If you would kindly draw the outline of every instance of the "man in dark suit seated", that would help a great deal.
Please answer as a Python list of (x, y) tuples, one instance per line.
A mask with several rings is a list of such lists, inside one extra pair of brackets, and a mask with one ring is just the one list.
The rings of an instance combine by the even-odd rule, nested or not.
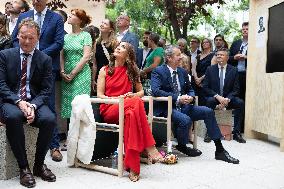
[[(0, 120), (6, 124), (7, 137), (20, 169), (20, 182), (23, 186), (30, 187), (34, 187), (36, 183), (33, 175), (40, 177), (44, 180), (50, 182), (56, 182), (56, 177), (47, 167), (44, 163), (45, 158), (51, 139), (56, 120), (54, 113), (48, 108), (48, 102), (51, 91), (53, 81), (52, 76), (52, 61), (50, 57), (35, 48), (39, 39), (39, 26), (31, 19), (24, 19), (19, 26), (19, 31), (18, 38), (20, 47), (7, 49), (0, 52)], [(30, 171), (25, 148), (25, 138), (23, 126), (26, 122), (31, 125), (39, 128), (39, 132), (37, 142), (33, 174)]]
[[(222, 136), (216, 121), (213, 110), (207, 107), (201, 106), (194, 106), (193, 103), (195, 95), (190, 83), (187, 72), (182, 68), (178, 67), (182, 58), (181, 52), (177, 46), (169, 46), (165, 51), (166, 63), (158, 67), (152, 72), (151, 79), (151, 87), (153, 96), (164, 96), (162, 97), (172, 96), (173, 101), (172, 120), (176, 126), (176, 133), (178, 144), (176, 149), (185, 154), (192, 157), (201, 155), (201, 151), (185, 146), (189, 141), (189, 131), (192, 121), (203, 120), (205, 122), (209, 136), (213, 139), (216, 147), (215, 155), (215, 159), (224, 161), (231, 163), (238, 164), (240, 161), (232, 157), (229, 154), (223, 147), (221, 140)], [(154, 113), (157, 116), (167, 116), (167, 103), (161, 102), (156, 102), (159, 104), (155, 104)]]
[(226, 108), (231, 109), (235, 109), (234, 114), (234, 122), (233, 139), (240, 143), (246, 143), (241, 134), (240, 135), (241, 124), (243, 120), (244, 116), (244, 101), (238, 97), (239, 93), (239, 87), (238, 72), (236, 68), (231, 65), (227, 64), (229, 57), (229, 53), (227, 49), (222, 48), (217, 50), (216, 56), (217, 64), (214, 65), (207, 68), (205, 75), (205, 78), (203, 83), (203, 87), (206, 97), (206, 106), (213, 109), (222, 109)]
[[(58, 14), (52, 11), (47, 8), (47, 4), (48, 0), (32, 0), (32, 4), (34, 9), (24, 13), (20, 14), (15, 28), (12, 34), (13, 44), (14, 48), (19, 46), (17, 37), (18, 33), (18, 26), (21, 21), (26, 18), (31, 18), (38, 24), (40, 28), (40, 32), (39, 41), (36, 48), (43, 52), (52, 58), (53, 72), (53, 78), (52, 91), (51, 95), (49, 99), (49, 107), (56, 116), (55, 105), (55, 81), (60, 78), (59, 68), (60, 60), (60, 52), (63, 47), (64, 39), (64, 25), (62, 17)], [(50, 145), (50, 151), (52, 158), (52, 160), (57, 161), (61, 161), (63, 157), (59, 149), (60, 146), (59, 141), (60, 139), (58, 133), (58, 127), (57, 122), (54, 128), (53, 137), (52, 141)]]

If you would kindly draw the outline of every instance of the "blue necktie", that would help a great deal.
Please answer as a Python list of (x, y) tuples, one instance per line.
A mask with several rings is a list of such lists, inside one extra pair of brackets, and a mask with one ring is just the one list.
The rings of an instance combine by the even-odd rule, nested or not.
[(224, 80), (223, 74), (224, 70), (224, 67), (219, 68), (221, 69), (220, 74), (220, 78), (219, 76), (220, 80), (220, 95), (223, 96), (223, 92)]

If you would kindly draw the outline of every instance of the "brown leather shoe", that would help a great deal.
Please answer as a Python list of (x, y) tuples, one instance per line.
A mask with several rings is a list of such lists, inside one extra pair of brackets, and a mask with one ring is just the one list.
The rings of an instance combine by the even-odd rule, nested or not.
[(59, 149), (55, 148), (51, 150), (50, 149), (50, 153), (53, 161), (59, 162), (62, 161), (63, 157)]
[(51, 182), (55, 182), (56, 180), (56, 176), (52, 173), (50, 169), (49, 170), (45, 164), (43, 164), (43, 165), (39, 167), (35, 166), (34, 167), (33, 172), (34, 176), (36, 176), (40, 177), (45, 181)]
[(32, 173), (31, 172), (29, 168), (24, 168), (26, 169), (20, 169), (20, 184), (28, 188), (32, 188), (35, 187), (36, 183)]

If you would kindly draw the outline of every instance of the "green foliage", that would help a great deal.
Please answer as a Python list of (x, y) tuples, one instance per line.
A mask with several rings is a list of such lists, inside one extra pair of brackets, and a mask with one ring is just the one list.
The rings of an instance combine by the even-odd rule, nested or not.
[[(107, 7), (106, 16), (111, 19), (114, 20), (122, 13), (129, 15), (131, 19), (131, 29), (141, 36), (146, 29), (157, 33), (165, 37), (167, 41), (174, 42), (176, 41), (176, 32), (174, 35), (174, 30), (180, 30), (181, 34), (184, 30), (182, 28), (182, 23), (183, 19), (186, 15), (185, 13), (191, 14), (187, 22), (188, 22), (186, 31), (197, 30), (198, 26), (203, 25), (208, 25), (212, 26), (216, 33), (220, 33), (231, 39), (237, 35), (239, 38), (239, 30), (240, 26), (234, 18), (225, 18), (225, 13), (219, 13), (214, 15), (214, 11), (210, 6), (214, 1), (201, 0), (189, 1), (174, 0), (178, 18), (179, 28), (173, 28), (172, 20), (169, 19), (168, 10), (165, 3), (171, 1), (169, 0), (117, 0), (115, 4)], [(222, 4), (229, 3), (225, 5), (219, 5), (232, 12), (234, 11), (248, 10), (249, 0), (225, 0), (223, 1), (218, 1)], [(193, 6), (194, 11), (190, 12), (183, 7), (190, 7)], [(196, 35), (203, 38), (202, 34), (196, 33)], [(186, 33), (187, 39), (191, 38)]]
[(232, 5), (232, 9), (236, 10), (237, 11), (245, 11), (249, 10), (249, 0), (240, 0), (240, 2), (233, 6)]
[(113, 20), (114, 20), (121, 14), (126, 14), (131, 17), (131, 22), (132, 30), (133, 30), (141, 36), (144, 31), (148, 30), (156, 32), (160, 34), (164, 34), (166, 30), (165, 25), (165, 24), (162, 20), (164, 14), (159, 7), (155, 4), (154, 4), (152, 0), (145, 0), (141, 1), (133, 0), (118, 0), (114, 6), (112, 7), (107, 7), (107, 9), (106, 13), (107, 17)]

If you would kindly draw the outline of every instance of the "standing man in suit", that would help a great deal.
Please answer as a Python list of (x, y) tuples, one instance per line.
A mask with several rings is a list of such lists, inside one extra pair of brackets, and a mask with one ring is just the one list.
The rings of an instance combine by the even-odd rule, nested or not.
[(7, 21), (8, 27), (8, 31), (10, 35), (12, 34), (16, 25), (18, 18), (20, 14), (20, 13), (27, 12), (29, 10), (29, 6), (27, 2), (24, 0), (14, 0), (13, 2), (12, 0), (12, 5), (10, 9), (9, 8), (10, 16)]
[(144, 67), (146, 63), (146, 59), (152, 51), (151, 47), (150, 49), (148, 45), (148, 41), (149, 35), (152, 33), (149, 31), (145, 31), (143, 35), (143, 43), (144, 47), (142, 48), (138, 48), (137, 59), (137, 65), (140, 70), (142, 70)]
[(238, 72), (236, 68), (231, 65), (228, 65), (227, 62), (229, 58), (229, 53), (227, 49), (222, 48), (217, 50), (216, 54), (216, 58), (217, 64), (214, 65), (207, 68), (203, 84), (203, 88), (205, 93), (206, 99), (206, 106), (212, 109), (223, 109), (227, 108), (230, 109), (234, 109), (234, 122), (233, 139), (240, 143), (246, 143), (241, 134), (240, 133), (240, 129), (244, 116), (244, 101), (238, 97), (239, 91), (239, 87)]
[(248, 30), (249, 24), (248, 22), (244, 22), (242, 25), (242, 37), (243, 38), (236, 41), (235, 40), (231, 46), (230, 50), (229, 63), (237, 68), (239, 76), (240, 92), (240, 96), (244, 101), (245, 97), (246, 77), (247, 58), (248, 42)]
[[(246, 83), (246, 76), (247, 60), (248, 40), (248, 30), (249, 24), (248, 22), (244, 22), (242, 25), (242, 39), (240, 39), (232, 43), (230, 50), (229, 63), (237, 68), (239, 77), (240, 97), (242, 99), (245, 101)], [(245, 131), (244, 130), (244, 122), (242, 122), (241, 127), (241, 132)]]
[[(49, 104), (50, 109), (56, 114), (55, 107), (55, 83), (56, 79), (60, 78), (59, 68), (60, 60), (60, 52), (63, 47), (64, 39), (64, 25), (62, 17), (58, 14), (48, 9), (46, 5), (48, 0), (33, 0), (32, 2), (34, 9), (20, 15), (15, 29), (12, 35), (13, 43), (14, 47), (18, 47), (18, 41), (17, 37), (18, 33), (18, 26), (21, 21), (25, 18), (31, 18), (35, 20), (38, 24), (40, 28), (40, 34), (39, 41), (36, 48), (43, 52), (52, 58), (53, 70), (53, 78), (52, 91)], [(61, 161), (63, 157), (59, 149), (60, 146), (59, 143), (58, 127), (56, 123), (51, 144), (50, 145), (50, 149), (52, 160), (57, 161)]]
[[(14, 155), (17, 160), (20, 170), (20, 184), (26, 187), (34, 187), (36, 183), (33, 176), (37, 176), (48, 182), (56, 182), (56, 177), (47, 167), (44, 163), (45, 158), (52, 135), (56, 120), (55, 116), (48, 106), (48, 99), (51, 93), (53, 80), (52, 75), (52, 61), (50, 57), (35, 48), (39, 38), (39, 26), (31, 19), (24, 19), (19, 25), (19, 31), (18, 35), (19, 43), (19, 47), (4, 50), (0, 52), (0, 118), (6, 125), (6, 131), (7, 137)], [(25, 146), (25, 138), (23, 126), (25, 122), (39, 128), (33, 173), (32, 175), (28, 164)]]
[[(182, 58), (180, 49), (176, 46), (169, 46), (165, 51), (166, 63), (158, 67), (152, 72), (151, 85), (153, 96), (161, 96), (163, 97), (172, 96), (173, 101), (172, 120), (176, 126), (176, 132), (178, 144), (176, 149), (188, 156), (192, 157), (201, 155), (201, 151), (186, 146), (189, 140), (189, 128), (193, 121), (204, 120), (209, 135), (213, 140), (216, 146), (215, 159), (224, 161), (230, 163), (238, 164), (240, 161), (232, 157), (229, 154), (223, 147), (221, 140), (222, 136), (218, 126), (212, 109), (202, 106), (194, 106), (193, 103), (195, 95), (190, 83), (187, 72), (182, 68), (178, 67)], [(161, 102), (157, 102), (154, 114), (157, 116), (167, 116), (167, 103)]]
[(135, 51), (136, 55), (137, 55), (139, 43), (139, 39), (137, 35), (136, 34), (129, 31), (130, 22), (130, 18), (126, 15), (120, 15), (117, 19), (117, 27), (119, 32), (117, 36), (117, 40), (120, 42), (126, 42), (130, 43), (133, 47)]

